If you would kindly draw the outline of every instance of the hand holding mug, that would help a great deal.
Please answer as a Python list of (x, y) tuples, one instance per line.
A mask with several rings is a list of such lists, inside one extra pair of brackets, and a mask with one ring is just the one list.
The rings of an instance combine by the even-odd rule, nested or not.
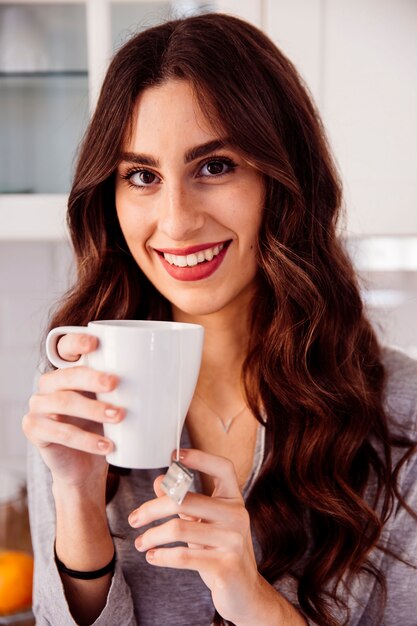
[(105, 371), (115, 376), (120, 383), (109, 391), (97, 391), (97, 398), (102, 402), (127, 409), (123, 424), (104, 423), (104, 435), (113, 441), (115, 447), (107, 456), (108, 462), (121, 467), (146, 469), (169, 466), (172, 449), (178, 445), (186, 414), (193, 395), (200, 368), (204, 331), (200, 325), (171, 322), (124, 320), (90, 322), (87, 327), (58, 327), (49, 332), (46, 344), (48, 358), (56, 367), (72, 369), (73, 364), (60, 358), (57, 349), (57, 340), (64, 334), (82, 332), (98, 339), (97, 349), (82, 355), (80, 362), (97, 371)]
[[(120, 422), (125, 414), (125, 408), (97, 400), (96, 394), (110, 391), (118, 385), (118, 377), (68, 361), (66, 369), (60, 369), (43, 374), (40, 379), (37, 393), (33, 394), (29, 402), (29, 412), (23, 417), (22, 428), (29, 440), (39, 449), (44, 461), (51, 471), (55, 482), (60, 481), (72, 485), (81, 485), (87, 480), (94, 486), (98, 477), (105, 480), (108, 465), (104, 457), (113, 447), (113, 442), (103, 435), (103, 422)], [(60, 342), (63, 357), (75, 361), (82, 354), (86, 354), (95, 350), (97, 346), (97, 339), (83, 334), (71, 334), (62, 338)]]

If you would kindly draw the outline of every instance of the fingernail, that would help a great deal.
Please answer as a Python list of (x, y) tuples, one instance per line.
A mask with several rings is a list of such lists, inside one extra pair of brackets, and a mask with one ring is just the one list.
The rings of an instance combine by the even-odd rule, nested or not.
[(147, 561), (153, 561), (155, 557), (155, 550), (148, 550), (147, 554), (146, 552), (146, 557)]
[(143, 546), (143, 544), (142, 538), (140, 535), (135, 541), (135, 546), (138, 551), (143, 552), (147, 549)]
[(88, 348), (91, 344), (91, 337), (87, 335), (84, 335), (81, 339), (81, 345), (86, 348)]
[(129, 516), (128, 521), (129, 525), (134, 528), (136, 528), (140, 526), (140, 522), (138, 517), (136, 514), (132, 514), (134, 515)]
[(101, 386), (107, 389), (108, 388), (112, 385), (114, 381), (114, 377), (110, 374), (100, 374), (99, 378), (99, 382)]
[(99, 382), (102, 386), (106, 386), (108, 385), (110, 381), (110, 377), (106, 374), (100, 374), (99, 378)]
[[(186, 450), (181, 449), (179, 450), (178, 451), (178, 456), (179, 460), (184, 460), (186, 455)], [(175, 460), (177, 459), (177, 450), (174, 450), (172, 453), (172, 459)]]
[(104, 451), (109, 450), (109, 449), (111, 445), (109, 441), (102, 439), (97, 442), (97, 446), (99, 450)]
[(107, 417), (114, 421), (118, 419), (120, 417), (121, 413), (119, 409), (110, 408), (106, 408), (104, 412), (106, 417)]

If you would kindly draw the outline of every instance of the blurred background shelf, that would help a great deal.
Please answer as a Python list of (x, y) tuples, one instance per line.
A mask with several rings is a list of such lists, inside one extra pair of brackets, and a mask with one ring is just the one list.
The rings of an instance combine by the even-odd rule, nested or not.
[(46, 71), (16, 71), (0, 72), (0, 79), (3, 80), (8, 79), (10, 80), (18, 78), (25, 79), (50, 78), (63, 78), (84, 77), (88, 77), (88, 72), (83, 70), (55, 70)]

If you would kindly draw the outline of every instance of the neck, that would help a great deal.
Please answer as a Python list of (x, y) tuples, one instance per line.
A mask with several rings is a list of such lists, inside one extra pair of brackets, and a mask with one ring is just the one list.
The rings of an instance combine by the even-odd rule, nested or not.
[(173, 319), (177, 321), (201, 324), (205, 329), (205, 337), (201, 368), (197, 386), (198, 393), (204, 398), (213, 397), (214, 390), (218, 390), (219, 400), (225, 395), (242, 395), (241, 376), (242, 366), (247, 353), (248, 346), (250, 315), (250, 307), (251, 299), (248, 297), (244, 307), (241, 300), (234, 306), (230, 305), (228, 309), (206, 315), (189, 315), (177, 309), (173, 309)]

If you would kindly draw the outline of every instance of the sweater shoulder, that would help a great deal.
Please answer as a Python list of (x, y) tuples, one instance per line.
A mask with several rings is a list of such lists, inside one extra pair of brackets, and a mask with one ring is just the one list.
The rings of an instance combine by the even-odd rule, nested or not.
[(400, 434), (404, 434), (415, 439), (417, 434), (417, 361), (397, 349), (387, 348), (383, 348), (382, 355), (382, 362), (385, 369), (386, 375), (384, 394), (384, 405), (393, 428)]

